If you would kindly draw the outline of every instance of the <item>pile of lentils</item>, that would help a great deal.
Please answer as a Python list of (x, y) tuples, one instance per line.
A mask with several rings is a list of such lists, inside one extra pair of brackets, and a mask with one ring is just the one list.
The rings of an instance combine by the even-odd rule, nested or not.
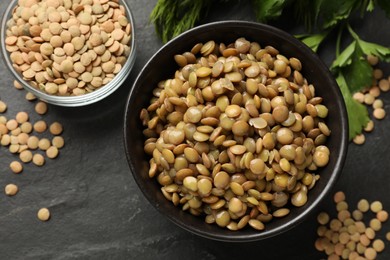
[[(383, 101), (380, 97), (381, 93), (389, 92), (390, 88), (390, 77), (385, 78), (382, 70), (378, 68), (374, 68), (373, 73), (373, 82), (372, 86), (361, 91), (354, 93), (353, 98), (360, 103), (370, 107), (369, 111), (372, 111), (370, 116), (371, 118), (367, 124), (364, 128), (364, 133), (371, 133), (374, 129), (374, 119), (379, 121), (385, 118), (386, 114)], [(366, 134), (362, 133), (354, 137), (353, 142), (356, 144), (361, 145), (365, 143), (365, 135)], [(372, 67), (376, 66), (379, 61), (378, 57), (371, 55), (367, 56), (367, 60)]]
[(7, 23), (6, 37), (5, 42), (6, 48), (10, 53), (10, 58), (16, 71), (20, 72), (25, 80), (30, 82), (32, 86), (48, 94), (61, 96), (78, 95), (89, 93), (109, 83), (121, 69), (130, 52), (131, 26), (126, 16), (125, 9), (117, 0), (19, 0), (17, 5), (13, 10), (12, 17)]
[[(388, 220), (388, 212), (383, 209), (383, 204), (379, 201), (374, 201), (370, 203), (367, 199), (360, 199), (357, 204), (357, 209), (350, 210), (344, 192), (340, 191), (334, 194), (334, 201), (337, 211), (337, 218), (331, 219), (327, 212), (322, 212), (318, 214), (317, 218), (319, 225), (317, 230), (318, 238), (315, 243), (315, 248), (320, 251), (324, 252), (328, 256), (327, 260), (333, 260), (346, 259), (355, 260), (366, 259), (371, 260), (376, 259), (377, 255), (385, 249), (385, 244), (384, 240), (378, 237), (379, 232), (382, 228), (383, 223)], [(375, 216), (368, 220), (363, 217), (371, 213)], [(386, 239), (390, 241), (390, 231), (386, 235)]]
[(145, 152), (151, 156), (149, 174), (150, 178), (157, 178), (164, 196), (175, 205), (196, 216), (203, 215), (207, 223), (213, 223), (231, 230), (239, 230), (248, 225), (257, 230), (263, 230), (266, 222), (288, 215), (292, 206), (300, 207), (306, 204), (309, 192), (320, 178), (316, 170), (328, 164), (330, 152), (325, 143), (331, 132), (324, 120), (327, 116), (329, 110), (322, 103), (322, 98), (315, 95), (315, 87), (307, 81), (301, 72), (302, 66), (301, 61), (294, 57), (288, 58), (279, 53), (277, 49), (271, 46), (262, 47), (256, 42), (250, 42), (244, 38), (239, 38), (234, 42), (227, 45), (213, 41), (196, 44), (190, 51), (175, 55), (174, 58), (179, 67), (173, 78), (161, 81), (154, 90), (149, 106), (141, 111), (140, 118), (145, 128), (143, 132), (146, 138), (144, 145)]
[[(23, 111), (18, 112), (12, 119), (5, 116), (8, 106), (3, 100), (0, 100), (0, 131), (0, 145), (7, 148), (9, 152), (18, 156), (18, 159), (12, 161), (9, 166), (11, 171), (15, 174), (19, 174), (23, 172), (24, 164), (32, 163), (40, 168), (45, 165), (46, 158), (53, 159), (57, 158), (60, 150), (65, 144), (63, 137), (61, 135), (63, 131), (63, 126), (58, 122), (53, 122), (49, 124), (41, 118), (32, 123), (30, 116), (27, 112)], [(42, 101), (38, 101), (34, 95), (28, 92), (26, 95), (26, 99), (32, 102), (36, 102), (34, 108), (37, 115), (41, 117), (47, 113), (48, 107), (46, 103)], [(19, 191), (18, 185), (11, 183), (5, 186), (4, 191), (7, 196), (15, 196)], [(37, 215), (40, 220), (45, 221), (49, 219), (50, 213), (47, 208), (40, 209)], [(19, 82), (14, 81), (14, 87), (19, 90), (24, 89)]]

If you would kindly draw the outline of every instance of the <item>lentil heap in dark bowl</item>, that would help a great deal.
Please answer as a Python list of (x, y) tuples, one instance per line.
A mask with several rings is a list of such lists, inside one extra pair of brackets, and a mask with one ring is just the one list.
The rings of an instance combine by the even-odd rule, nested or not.
[[(149, 60), (140, 73), (134, 84), (128, 99), (125, 116), (124, 129), (125, 149), (131, 172), (140, 189), (149, 202), (162, 214), (179, 226), (195, 234), (208, 238), (223, 241), (254, 241), (277, 235), (292, 228), (303, 221), (321, 202), (334, 185), (340, 173), (344, 162), (347, 149), (348, 135), (347, 114), (342, 96), (337, 84), (326, 66), (309, 48), (289, 34), (276, 28), (258, 23), (238, 21), (223, 21), (200, 26), (186, 32), (167, 43)], [(326, 144), (330, 151), (329, 161), (325, 167), (319, 167), (315, 171), (320, 177), (313, 188), (309, 190), (307, 202), (302, 207), (295, 207), (290, 203), (284, 207), (290, 210), (289, 214), (281, 218), (276, 218), (265, 224), (264, 230), (258, 230), (248, 227), (235, 231), (205, 222), (205, 216), (194, 216), (187, 211), (182, 211), (182, 205), (176, 206), (165, 198), (161, 191), (161, 187), (156, 178), (149, 178), (149, 161), (151, 157), (145, 153), (144, 148), (145, 137), (143, 133), (145, 128), (140, 118), (141, 110), (148, 107), (154, 91), (160, 81), (173, 78), (176, 71), (180, 69), (174, 58), (175, 55), (190, 51), (198, 43), (205, 43), (212, 40), (218, 43), (232, 44), (241, 36), (251, 42), (258, 42), (261, 47), (272, 46), (287, 58), (294, 57), (300, 60), (302, 64), (302, 74), (310, 84), (314, 84), (316, 95), (323, 98), (322, 102), (328, 109), (328, 116), (323, 120), (331, 131), (331, 135), (327, 137)]]

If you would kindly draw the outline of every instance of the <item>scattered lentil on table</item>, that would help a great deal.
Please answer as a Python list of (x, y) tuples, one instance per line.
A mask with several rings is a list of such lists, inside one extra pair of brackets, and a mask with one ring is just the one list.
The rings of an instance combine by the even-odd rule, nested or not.
[(17, 185), (13, 184), (7, 184), (5, 187), (5, 194), (9, 196), (13, 196), (17, 194), (18, 190), (18, 189)]
[(45, 208), (41, 208), (41, 210), (40, 208), (37, 214), (38, 219), (42, 221), (46, 221), (49, 220), (49, 219), (51, 215), (49, 209)]
[[(317, 229), (317, 233), (318, 237), (315, 242), (314, 245), (317, 250), (323, 252), (327, 255), (327, 259), (375, 259), (385, 248), (385, 242), (380, 238), (378, 238), (379, 232), (388, 218), (388, 213), (383, 208), (381, 201), (374, 201), (370, 203), (365, 199), (358, 200), (357, 207), (350, 214), (349, 207), (344, 192), (339, 191), (334, 194), (334, 201), (336, 205), (337, 217), (333, 218), (326, 212), (320, 212), (317, 216), (317, 221), (319, 225)], [(369, 220), (362, 218), (366, 214), (372, 214), (375, 216)], [(387, 237), (390, 238), (390, 233), (388, 233)]]
[[(378, 121), (383, 120), (386, 116), (386, 112), (383, 101), (379, 98), (381, 93), (390, 91), (390, 78), (383, 78), (383, 71), (377, 68), (373, 72), (373, 84), (371, 87), (355, 93), (353, 94), (353, 98), (360, 103), (371, 106), (372, 110), (372, 117)], [(360, 134), (355, 136), (353, 142), (358, 145), (362, 145), (366, 142), (365, 132), (368, 133), (373, 131), (374, 127), (374, 121), (370, 120), (364, 128), (364, 132)], [(367, 60), (371, 66), (376, 66), (380, 60), (378, 58), (372, 55), (368, 55)]]

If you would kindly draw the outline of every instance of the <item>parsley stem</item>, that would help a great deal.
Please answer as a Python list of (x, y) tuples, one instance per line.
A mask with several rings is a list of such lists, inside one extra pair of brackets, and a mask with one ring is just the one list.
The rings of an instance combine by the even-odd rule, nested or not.
[(343, 25), (342, 24), (339, 28), (339, 29), (336, 40), (336, 60), (340, 55), (341, 42), (342, 36), (344, 29), (345, 26)]
[(349, 32), (354, 39), (358, 41), (360, 40), (360, 38), (353, 30), (349, 24), (347, 24), (347, 28)]

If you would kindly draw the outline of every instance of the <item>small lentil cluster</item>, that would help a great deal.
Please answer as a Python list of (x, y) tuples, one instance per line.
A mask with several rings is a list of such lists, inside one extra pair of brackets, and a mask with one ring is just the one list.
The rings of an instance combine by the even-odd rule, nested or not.
[[(42, 120), (39, 120), (34, 123), (30, 123), (28, 113), (21, 111), (16, 114), (15, 118), (8, 119), (4, 116), (0, 116), (0, 144), (5, 147), (8, 147), (9, 152), (18, 155), (21, 162), (26, 163), (32, 162), (38, 166), (43, 166), (45, 162), (45, 157), (37, 151), (45, 152), (46, 157), (53, 159), (57, 157), (60, 148), (62, 148), (64, 144), (64, 139), (59, 135), (62, 133), (63, 129), (62, 125), (58, 122), (54, 122), (48, 127), (46, 122)], [(10, 163), (11, 170), (15, 173), (20, 173), (23, 169), (22, 164), (18, 161), (14, 161)], [(46, 104), (41, 101), (36, 104), (36, 109), (38, 114), (44, 113), (47, 109)], [(38, 135), (42, 134), (48, 130), (54, 136), (51, 140), (42, 136), (41, 139)]]
[[(383, 71), (375, 67), (373, 74), (373, 83), (371, 87), (363, 90), (359, 92), (354, 93), (353, 98), (362, 104), (372, 107), (372, 117), (377, 120), (381, 120), (385, 118), (386, 114), (383, 101), (379, 97), (382, 92), (388, 92), (390, 89), (390, 78), (383, 78)], [(365, 137), (364, 132), (354, 137), (353, 141), (355, 144), (362, 145), (365, 141)], [(367, 133), (372, 132), (374, 128), (374, 121), (371, 119), (367, 124), (363, 130)], [(370, 65), (375, 66), (378, 64), (379, 60), (377, 57), (370, 55), (366, 58), (370, 64)]]
[[(317, 230), (318, 238), (315, 243), (315, 249), (325, 252), (329, 260), (347, 259), (352, 260), (361, 260), (366, 259), (371, 260), (376, 259), (378, 253), (382, 252), (385, 248), (385, 242), (377, 236), (382, 227), (383, 223), (388, 220), (388, 212), (383, 209), (383, 204), (379, 201), (375, 201), (370, 204), (366, 199), (361, 199), (357, 204), (357, 209), (351, 211), (346, 200), (345, 194), (341, 191), (334, 193), (334, 201), (336, 205), (337, 213), (337, 218), (331, 219), (328, 213), (322, 212), (317, 216), (317, 220), (320, 225)], [(370, 214), (369, 211), (375, 216), (368, 221), (363, 219), (365, 215)], [(390, 241), (390, 232), (386, 236)]]
[(5, 42), (6, 48), (10, 53), (10, 58), (15, 69), (22, 74), (23, 78), (31, 83), (33, 87), (52, 95), (82, 95), (93, 91), (110, 82), (116, 74), (120, 71), (130, 52), (131, 27), (125, 13), (125, 8), (116, 0), (20, 0), (14, 9), (12, 17), (8, 22)]
[[(0, 145), (8, 148), (9, 152), (18, 155), (19, 160), (15, 160), (10, 163), (10, 168), (13, 173), (18, 174), (23, 171), (23, 165), (31, 162), (38, 167), (42, 167), (45, 163), (46, 158), (55, 159), (58, 155), (60, 150), (65, 144), (63, 137), (61, 135), (63, 131), (63, 126), (58, 122), (54, 122), (49, 125), (44, 120), (40, 119), (34, 122), (30, 122), (30, 117), (27, 112), (21, 111), (16, 114), (15, 118), (7, 119), (5, 115), (0, 115)], [(46, 114), (48, 110), (47, 104), (42, 101), (36, 101), (34, 109), (38, 116), (42, 116)], [(10, 183), (5, 186), (4, 191), (6, 195), (13, 196), (17, 194), (19, 189), (16, 184)], [(41, 208), (37, 214), (38, 218), (42, 221), (47, 221), (50, 217), (50, 211), (46, 208)], [(0, 100), (0, 113), (5, 113), (7, 110), (7, 104)], [(35, 101), (38, 99), (28, 91), (25, 98), (29, 101)], [(19, 82), (15, 80), (14, 87), (19, 90), (24, 89)], [(48, 131), (51, 137), (48, 137)]]
[(140, 117), (145, 127), (144, 134), (146, 138), (144, 145), (145, 152), (151, 156), (149, 174), (151, 178), (156, 177), (164, 196), (175, 205), (196, 216), (203, 215), (207, 223), (213, 223), (231, 230), (239, 230), (248, 225), (257, 230), (264, 230), (264, 223), (289, 214), (291, 205), (298, 207), (306, 204), (309, 190), (314, 186), (319, 177), (315, 170), (328, 164), (330, 152), (325, 144), (330, 131), (324, 120), (327, 116), (329, 110), (322, 103), (322, 98), (315, 95), (315, 88), (301, 75), (302, 63), (296, 58), (287, 58), (271, 45), (261, 48), (258, 43), (239, 38), (231, 44), (218, 44), (213, 41), (196, 44), (191, 51), (173, 56), (179, 67), (174, 78), (161, 81), (155, 89), (149, 107), (142, 109)]

